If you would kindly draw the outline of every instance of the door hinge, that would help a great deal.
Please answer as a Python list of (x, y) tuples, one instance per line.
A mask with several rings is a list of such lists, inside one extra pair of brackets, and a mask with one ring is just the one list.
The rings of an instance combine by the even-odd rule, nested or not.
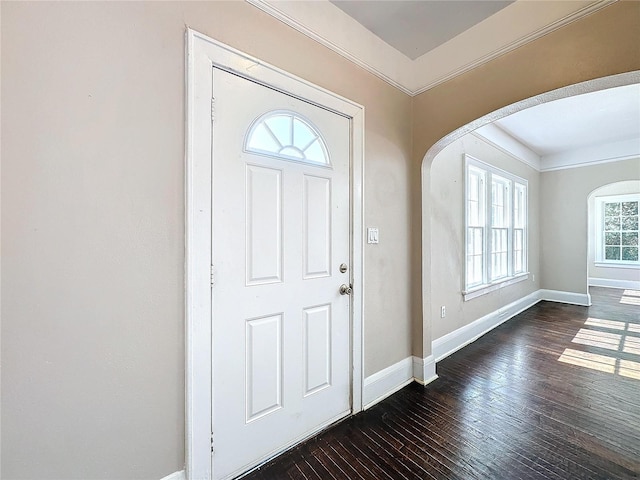
[(211, 437), (211, 453), (214, 453), (214, 437), (212, 432)]
[(211, 119), (212, 123), (215, 122), (215, 97), (212, 97), (211, 100)]
[(214, 267), (215, 266), (211, 265), (210, 270), (210, 279), (211, 287), (215, 286), (214, 285), (214, 279), (215, 281), (214, 274)]

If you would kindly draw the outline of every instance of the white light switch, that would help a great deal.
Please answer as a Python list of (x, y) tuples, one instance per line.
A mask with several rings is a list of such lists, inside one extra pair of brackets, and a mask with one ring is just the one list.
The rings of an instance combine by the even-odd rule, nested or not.
[(367, 229), (367, 243), (370, 244), (378, 244), (379, 242), (379, 232), (378, 228), (372, 227), (368, 228)]

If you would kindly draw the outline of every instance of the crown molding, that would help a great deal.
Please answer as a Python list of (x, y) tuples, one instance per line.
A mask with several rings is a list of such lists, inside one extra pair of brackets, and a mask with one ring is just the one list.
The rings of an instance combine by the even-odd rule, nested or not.
[(245, 0), (245, 1), (333, 51), (408, 95), (414, 95), (408, 86), (412, 69), (412, 61), (369, 31), (363, 26), (327, 0), (321, 0), (309, 2), (298, 2), (271, 0)]
[[(437, 48), (415, 60), (415, 77), (418, 82), (423, 82), (421, 86), (412, 90), (412, 95), (417, 95), (499, 57), (614, 3), (619, 0), (598, 0), (594, 2), (557, 2), (553, 4), (560, 9), (548, 15), (535, 10), (537, 2), (530, 2), (520, 0), (500, 11)], [(512, 40), (497, 47), (488, 44), (493, 32), (509, 24), (519, 26), (517, 31), (505, 32), (504, 36), (510, 36)], [(465, 53), (471, 60), (461, 65), (454, 66)], [(563, 16), (556, 20), (551, 20), (554, 14)], [(584, 5), (577, 10), (571, 8), (580, 4)], [(523, 33), (527, 30), (534, 29), (529, 33)]]
[(244, 0), (252, 5), (333, 51), (408, 95), (415, 96), (569, 24), (616, 2), (618, 0), (576, 0), (569, 2), (543, 2), (547, 8), (539, 9), (540, 2), (521, 0), (517, 1), (442, 45), (413, 61), (386, 43), (327, 0), (303, 1), (298, 2), (278, 0)]
[(490, 123), (470, 133), (512, 157), (524, 163), (537, 171), (541, 171), (541, 159), (539, 155), (521, 142), (503, 130), (494, 123)]
[(640, 159), (640, 138), (634, 138), (625, 140), (589, 146), (555, 154), (546, 155), (541, 157), (541, 167), (540, 171), (544, 172), (581, 167), (633, 159)]

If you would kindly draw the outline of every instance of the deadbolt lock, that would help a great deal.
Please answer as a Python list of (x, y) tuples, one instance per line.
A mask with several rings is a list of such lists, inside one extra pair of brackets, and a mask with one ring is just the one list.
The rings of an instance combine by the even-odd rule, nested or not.
[(342, 263), (339, 268), (339, 269), (341, 273), (345, 273), (347, 272), (348, 266), (344, 263)]

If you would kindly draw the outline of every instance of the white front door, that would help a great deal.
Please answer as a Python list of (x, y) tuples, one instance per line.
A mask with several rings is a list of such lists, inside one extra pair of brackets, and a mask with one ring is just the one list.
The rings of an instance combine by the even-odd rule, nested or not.
[(214, 279), (212, 300), (213, 328), (213, 478), (228, 478), (239, 474), (334, 421), (351, 413), (351, 376), (350, 297), (340, 293), (340, 286), (351, 284), (349, 193), (350, 125), (349, 119), (288, 95), (218, 69), (214, 68), (213, 179), (212, 258)]

